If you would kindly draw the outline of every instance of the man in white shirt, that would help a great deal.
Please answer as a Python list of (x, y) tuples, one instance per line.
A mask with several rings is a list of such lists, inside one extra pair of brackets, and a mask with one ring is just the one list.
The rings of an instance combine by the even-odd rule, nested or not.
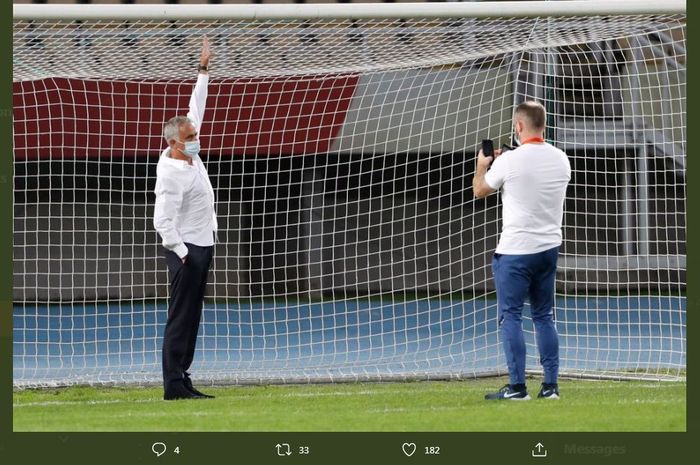
[(161, 237), (170, 279), (170, 296), (167, 321), (163, 338), (162, 357), (165, 400), (214, 397), (202, 393), (193, 387), (188, 371), (193, 360), (208, 274), (213, 254), (214, 238), (217, 227), (214, 194), (206, 169), (199, 155), (199, 133), (203, 119), (207, 94), (209, 60), (211, 56), (208, 40), (204, 37), (200, 60), (198, 77), (189, 104), (189, 111), (186, 117), (178, 116), (171, 119), (164, 125), (163, 134), (168, 146), (161, 155), (157, 166), (156, 197), (153, 222), (155, 228)]
[(553, 317), (554, 294), (557, 259), (562, 239), (562, 223), (564, 199), (571, 174), (570, 164), (565, 153), (544, 141), (546, 114), (544, 107), (539, 102), (529, 101), (518, 105), (514, 117), (515, 132), (522, 144), (518, 148), (507, 152), (495, 151), (493, 157), (486, 157), (480, 150), (473, 182), (474, 195), (480, 198), (502, 189), (503, 226), (492, 264), (498, 302), (499, 325), (510, 378), (510, 383), (497, 392), (486, 394), (486, 400), (530, 400), (525, 381), (526, 348), (522, 328), (522, 311), (525, 299), (529, 298), (540, 359), (545, 374), (538, 398), (558, 399), (559, 340)]

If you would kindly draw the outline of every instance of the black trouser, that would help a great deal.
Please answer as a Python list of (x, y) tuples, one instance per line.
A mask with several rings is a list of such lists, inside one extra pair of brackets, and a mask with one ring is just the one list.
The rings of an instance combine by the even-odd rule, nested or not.
[(202, 247), (187, 243), (188, 253), (184, 264), (177, 254), (169, 250), (165, 250), (165, 258), (169, 270), (170, 284), (170, 298), (168, 310), (168, 316), (163, 340), (162, 355), (163, 378), (166, 389), (169, 383), (184, 379), (185, 373), (192, 363), (196, 344), (209, 268), (212, 260), (213, 246)]

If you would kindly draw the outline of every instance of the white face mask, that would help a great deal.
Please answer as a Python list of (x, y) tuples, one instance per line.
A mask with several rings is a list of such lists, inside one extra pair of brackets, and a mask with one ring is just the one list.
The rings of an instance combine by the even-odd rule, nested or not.
[(184, 145), (184, 149), (180, 150), (183, 154), (191, 158), (199, 154), (200, 148), (200, 144), (199, 140), (192, 141), (182, 142)]

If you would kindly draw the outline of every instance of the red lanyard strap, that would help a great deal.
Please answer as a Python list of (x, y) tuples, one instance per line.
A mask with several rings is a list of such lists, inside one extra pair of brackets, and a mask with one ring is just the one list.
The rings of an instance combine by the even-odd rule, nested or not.
[(533, 138), (529, 138), (522, 141), (521, 144), (522, 145), (529, 143), (544, 143), (545, 141), (545, 139), (541, 137), (531, 137)]

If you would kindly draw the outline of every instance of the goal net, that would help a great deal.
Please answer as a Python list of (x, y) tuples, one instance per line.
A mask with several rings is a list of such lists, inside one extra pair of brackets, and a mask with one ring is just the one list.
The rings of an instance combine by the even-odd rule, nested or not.
[[(483, 138), (511, 145), (513, 107), (525, 99), (539, 99), (548, 110), (548, 140), (568, 153), (573, 172), (565, 204), (563, 236), (556, 286), (556, 322), (560, 334), (562, 375), (623, 378), (684, 379), (686, 367), (686, 22), (684, 2), (666, 2), (678, 11), (566, 14), (565, 2), (528, 2), (529, 16), (509, 12), (494, 4), (452, 4), (414, 15), (408, 5), (390, 4), (351, 10), (295, 4), (292, 17), (275, 19), (283, 6), (227, 7), (160, 5), (161, 13), (149, 14), (147, 7), (81, 5), (76, 15), (49, 18), (51, 5), (15, 7), (13, 38), (14, 215), (13, 222), (13, 376), (15, 387), (99, 383), (157, 383), (161, 381), (160, 349), (167, 311), (168, 279), (159, 238), (152, 225), (156, 163), (163, 148), (162, 125), (167, 119), (187, 112), (203, 34), (209, 37), (213, 51), (206, 113), (201, 131), (202, 155), (215, 191), (219, 228), (192, 374), (201, 383), (251, 383), (460, 378), (506, 373), (499, 340), (491, 262), (501, 226), (499, 195), (476, 201), (471, 188), (475, 155)], [(534, 334), (526, 304), (524, 324), (530, 373), (540, 372)]]

